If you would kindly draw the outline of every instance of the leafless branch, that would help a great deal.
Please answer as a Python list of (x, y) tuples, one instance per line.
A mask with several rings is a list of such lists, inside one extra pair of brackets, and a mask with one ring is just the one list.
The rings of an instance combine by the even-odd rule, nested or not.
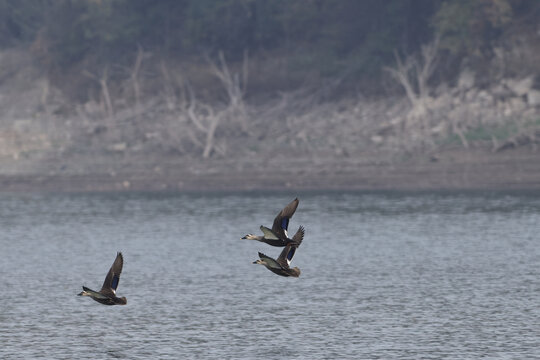
[(221, 50), (218, 55), (219, 61), (219, 65), (214, 62), (211, 58), (207, 56), (206, 59), (213, 73), (221, 82), (225, 89), (228, 96), (229, 103), (228, 107), (231, 113), (236, 113), (234, 117), (236, 119), (240, 122), (243, 131), (247, 132), (248, 128), (247, 119), (247, 113), (243, 99), (245, 94), (245, 90), (247, 85), (248, 71), (248, 59), (247, 52), (244, 53), (244, 62), (242, 68), (242, 76), (243, 82), (241, 85), (239, 75), (231, 73), (225, 59), (223, 52)]
[(105, 103), (106, 107), (106, 112), (109, 119), (112, 119), (114, 116), (114, 110), (111, 99), (108, 87), (108, 68), (106, 65), (103, 71), (101, 77), (96, 76), (98, 75), (93, 74), (86, 70), (84, 70), (82, 74), (98, 82), (100, 86)]
[(394, 54), (397, 63), (395, 68), (387, 67), (384, 68), (404, 89), (409, 100), (413, 108), (413, 112), (422, 115), (424, 112), (425, 100), (429, 95), (428, 82), (433, 74), (438, 60), (438, 51), (439, 41), (437, 37), (433, 42), (422, 46), (419, 60), (418, 56), (409, 55), (402, 59), (396, 50)]
[(130, 74), (130, 78), (132, 83), (135, 97), (135, 111), (140, 107), (140, 103), (141, 93), (139, 81), (139, 74), (143, 59), (144, 52), (142, 46), (138, 45), (136, 58), (132, 69)]

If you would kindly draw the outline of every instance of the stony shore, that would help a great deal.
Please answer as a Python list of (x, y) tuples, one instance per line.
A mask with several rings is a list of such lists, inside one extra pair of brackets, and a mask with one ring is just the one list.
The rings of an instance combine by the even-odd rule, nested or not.
[(182, 85), (162, 78), (147, 89), (149, 95), (140, 105), (127, 95), (116, 97), (115, 112), (107, 113), (102, 100), (91, 99), (84, 103), (71, 102), (29, 59), (28, 51), (14, 50), (3, 53), (2, 63), (9, 74), (0, 86), (2, 111), (0, 129), (0, 192), (186, 191), (328, 190), (453, 190), (484, 189), (497, 190), (540, 189), (540, 86), (535, 76), (527, 73), (479, 84), (480, 77), (467, 68), (462, 69), (455, 84), (441, 84), (426, 94), (393, 95), (373, 97), (358, 94), (336, 99), (329, 95), (336, 91), (337, 84), (286, 92), (261, 100), (251, 97), (205, 102), (204, 97), (188, 100), (178, 95), (186, 90)]

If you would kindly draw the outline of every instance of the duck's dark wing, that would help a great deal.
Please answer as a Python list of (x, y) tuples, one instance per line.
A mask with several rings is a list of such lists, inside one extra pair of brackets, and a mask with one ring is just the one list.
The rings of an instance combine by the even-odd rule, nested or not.
[(287, 232), (289, 221), (292, 217), (296, 210), (298, 206), (299, 202), (298, 198), (295, 198), (292, 202), (287, 205), (275, 218), (273, 223), (272, 230), (276, 235), (283, 239), (287, 239), (288, 237)]
[(117, 252), (117, 256), (108, 273), (103, 284), (102, 288), (100, 292), (103, 293), (111, 293), (111, 291), (114, 296), (118, 286), (121, 272), (123, 265), (123, 257), (121, 252)]
[(300, 226), (296, 233), (295, 234), (292, 239), (294, 244), (292, 245), (297, 247), (302, 243), (305, 232), (305, 230), (303, 226)]
[(283, 250), (277, 260), (276, 260), (283, 269), (289, 269), (289, 266), (292, 259), (295, 253), (297, 247), (292, 245), (287, 245)]
[(261, 260), (264, 260), (269, 267), (277, 269), (281, 269), (281, 265), (274, 259), (260, 252), (258, 253)]

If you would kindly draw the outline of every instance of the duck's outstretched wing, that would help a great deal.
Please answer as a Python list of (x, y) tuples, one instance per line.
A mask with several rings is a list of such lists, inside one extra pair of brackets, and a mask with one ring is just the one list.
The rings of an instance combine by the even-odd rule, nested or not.
[(283, 269), (289, 269), (290, 267), (290, 263), (295, 253), (297, 247), (289, 244), (285, 247), (276, 261)]
[(303, 226), (299, 226), (299, 228), (295, 234), (292, 239), (293, 243), (292, 245), (296, 247), (298, 247), (302, 242), (304, 237), (305, 231), (304, 227)]
[(264, 236), (265, 239), (274, 240), (278, 240), (280, 239), (279, 236), (270, 229), (266, 227), (261, 225), (259, 229), (263, 232)]
[(260, 252), (258, 254), (261, 260), (263, 260), (269, 267), (277, 269), (281, 269), (281, 265), (274, 259)]
[(292, 202), (287, 205), (284, 209), (279, 212), (275, 219), (272, 227), (272, 231), (278, 236), (283, 239), (287, 239), (288, 237), (287, 231), (289, 222), (295, 212), (297, 208), (299, 203), (299, 199), (295, 198)]
[(283, 269), (289, 269), (289, 267), (296, 250), (303, 240), (304, 235), (305, 231), (303, 226), (300, 226), (296, 233), (292, 238), (293, 242), (288, 244), (283, 250), (280, 255), (276, 260), (280, 265)]
[(109, 292), (115, 295), (119, 282), (121, 273), (123, 266), (123, 257), (121, 252), (118, 252), (116, 258), (109, 271), (102, 286), (101, 293), (105, 293)]

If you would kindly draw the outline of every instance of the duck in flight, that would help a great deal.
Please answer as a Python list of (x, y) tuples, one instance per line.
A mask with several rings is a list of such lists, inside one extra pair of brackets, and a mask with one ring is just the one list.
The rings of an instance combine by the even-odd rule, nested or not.
[(109, 271), (102, 286), (101, 290), (97, 292), (82, 285), (83, 291), (77, 295), (82, 296), (88, 296), (100, 303), (106, 305), (127, 305), (127, 300), (125, 296), (120, 298), (116, 296), (116, 290), (118, 286), (123, 264), (123, 257), (121, 252), (118, 252), (116, 258)]
[(275, 247), (283, 247), (294, 243), (294, 239), (289, 239), (287, 231), (290, 219), (291, 219), (297, 208), (300, 200), (297, 197), (282, 210), (278, 214), (275, 218), (271, 229), (261, 225), (260, 228), (263, 233), (263, 236), (259, 236), (251, 234), (246, 235), (241, 239), (255, 240), (263, 242)]
[(260, 252), (258, 253), (260, 258), (252, 263), (263, 265), (268, 269), (276, 274), (287, 277), (289, 276), (294, 277), (299, 277), (301, 272), (298, 267), (290, 268), (290, 264), (297, 248), (303, 240), (304, 234), (304, 229), (301, 225), (293, 238), (293, 243), (286, 245), (277, 259), (274, 259)]

